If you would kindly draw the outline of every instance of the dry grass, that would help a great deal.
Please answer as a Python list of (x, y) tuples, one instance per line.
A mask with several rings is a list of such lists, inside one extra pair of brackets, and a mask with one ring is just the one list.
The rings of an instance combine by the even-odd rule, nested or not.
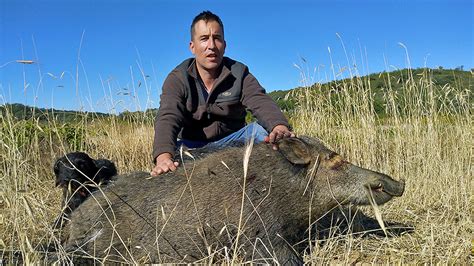
[[(298, 98), (298, 108), (289, 116), (297, 134), (317, 136), (353, 163), (386, 173), (396, 178), (403, 178), (407, 182), (405, 195), (381, 207), (382, 215), (385, 220), (412, 224), (415, 228), (414, 233), (392, 238), (361, 238), (350, 236), (332, 238), (321, 245), (311, 245), (312, 249), (305, 257), (306, 261), (314, 263), (356, 263), (360, 262), (389, 264), (400, 263), (442, 263), (467, 264), (472, 263), (473, 220), (472, 194), (473, 136), (471, 92), (461, 88), (444, 87), (442, 91), (450, 90), (451, 97), (436, 93), (428, 72), (423, 82), (416, 83), (413, 78), (407, 80), (403, 92), (392, 91), (388, 82), (384, 99), (388, 115), (380, 119), (373, 110), (372, 90), (368, 81), (361, 79), (345, 84), (344, 89), (336, 94), (307, 89), (296, 92), (293, 96)], [(24, 261), (29, 264), (39, 261), (38, 244), (56, 240), (50, 227), (59, 211), (60, 190), (54, 188), (52, 166), (54, 159), (73, 149), (56, 140), (62, 138), (53, 130), (59, 126), (52, 120), (47, 126), (33, 120), (34, 130), (23, 126), (8, 115), (0, 118), (0, 175), (1, 179), (0, 220), (0, 249), (5, 250), (4, 257), (12, 257), (15, 250), (22, 251)], [(116, 162), (120, 172), (151, 169), (150, 155), (153, 136), (152, 124), (144, 122), (126, 123), (108, 120), (91, 124), (81, 123), (76, 125), (85, 129), (86, 138), (79, 148), (95, 157), (108, 158)], [(46, 126), (53, 129), (44, 138), (39, 136)], [(366, 208), (365, 213), (373, 213), (372, 209)]]

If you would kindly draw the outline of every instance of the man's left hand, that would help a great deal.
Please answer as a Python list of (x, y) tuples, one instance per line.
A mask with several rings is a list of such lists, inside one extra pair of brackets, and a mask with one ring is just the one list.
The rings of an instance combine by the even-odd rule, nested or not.
[(277, 142), (282, 139), (284, 138), (291, 137), (295, 137), (296, 135), (292, 132), (284, 125), (278, 125), (273, 128), (272, 132), (265, 138), (265, 142), (274, 144), (273, 145), (273, 149), (278, 151), (278, 147)]

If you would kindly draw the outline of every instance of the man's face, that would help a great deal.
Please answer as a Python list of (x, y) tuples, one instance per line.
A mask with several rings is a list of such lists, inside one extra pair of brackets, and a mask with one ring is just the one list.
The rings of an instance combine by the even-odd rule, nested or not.
[(199, 20), (194, 26), (194, 34), (190, 44), (190, 50), (195, 56), (198, 69), (202, 69), (211, 73), (218, 69), (222, 61), (226, 45), (222, 29), (218, 22), (214, 21), (209, 21)]

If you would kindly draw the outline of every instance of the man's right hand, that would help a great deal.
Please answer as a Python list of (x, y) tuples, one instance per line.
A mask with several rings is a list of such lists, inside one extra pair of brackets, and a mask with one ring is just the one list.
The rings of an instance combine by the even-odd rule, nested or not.
[(155, 165), (151, 172), (149, 173), (153, 176), (157, 176), (161, 174), (165, 173), (169, 171), (175, 171), (179, 164), (178, 162), (173, 162), (171, 153), (161, 153), (156, 159)]

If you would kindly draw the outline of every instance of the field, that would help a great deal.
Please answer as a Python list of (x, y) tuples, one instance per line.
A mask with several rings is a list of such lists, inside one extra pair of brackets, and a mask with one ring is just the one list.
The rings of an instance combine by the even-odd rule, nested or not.
[[(297, 90), (285, 96), (296, 103), (295, 108), (287, 113), (297, 135), (308, 135), (320, 138), (330, 147), (355, 164), (385, 173), (395, 178), (406, 180), (406, 191), (404, 195), (379, 208), (385, 221), (394, 221), (414, 226), (414, 232), (396, 237), (378, 237), (336, 236), (319, 245), (313, 245), (304, 256), (306, 262), (315, 264), (330, 263), (348, 264), (359, 263), (394, 264), (473, 264), (473, 195), (472, 191), (474, 148), (472, 116), (472, 89), (451, 85), (441, 86), (433, 83), (431, 74), (428, 69), (419, 80), (409, 73), (402, 82), (401, 90), (392, 89), (389, 74), (381, 74), (386, 81), (381, 98), (384, 116), (378, 115), (374, 107), (374, 92), (369, 79), (356, 78), (333, 89), (323, 89), (317, 85)], [(46, 122), (36, 119), (18, 120), (7, 110), (0, 118), (0, 172), (2, 193), (0, 200), (0, 247), (3, 258), (11, 261), (21, 252), (24, 261), (28, 264), (41, 261), (41, 254), (36, 251), (41, 243), (56, 240), (50, 227), (60, 210), (60, 190), (54, 187), (52, 168), (55, 159), (67, 152), (78, 150), (85, 151), (95, 158), (109, 158), (115, 162), (120, 172), (151, 169), (151, 148), (153, 136), (153, 118), (150, 114), (138, 113), (124, 119), (113, 117), (97, 117), (80, 114), (74, 123), (64, 124), (57, 120), (54, 113), (45, 114)], [(363, 212), (374, 217), (374, 209), (364, 206)], [(312, 243), (319, 241), (311, 238)]]

